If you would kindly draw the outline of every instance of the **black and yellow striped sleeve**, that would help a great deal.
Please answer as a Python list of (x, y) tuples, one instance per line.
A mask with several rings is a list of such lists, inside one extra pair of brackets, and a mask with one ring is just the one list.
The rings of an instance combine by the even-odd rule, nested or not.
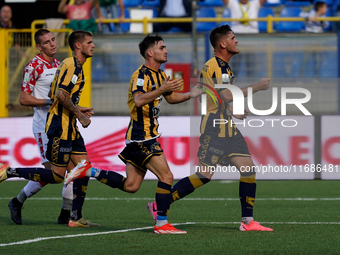
[(82, 67), (78, 60), (75, 58), (70, 58), (65, 61), (65, 65), (63, 65), (63, 69), (61, 73), (64, 74), (60, 77), (59, 84), (59, 89), (63, 89), (64, 90), (70, 94), (76, 83), (77, 83), (78, 79), (81, 79), (81, 75)]
[(147, 93), (147, 88), (149, 80), (148, 76), (144, 74), (146, 73), (139, 70), (139, 72), (135, 72), (132, 77), (131, 80), (132, 82), (131, 87), (131, 91), (133, 95), (138, 92), (143, 93)]

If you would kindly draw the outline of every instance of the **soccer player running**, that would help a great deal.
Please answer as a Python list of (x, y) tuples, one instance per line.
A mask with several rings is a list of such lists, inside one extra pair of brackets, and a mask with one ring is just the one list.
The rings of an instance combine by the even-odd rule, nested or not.
[(66, 184), (74, 179), (92, 176), (101, 182), (111, 187), (120, 189), (126, 192), (133, 193), (138, 190), (143, 180), (148, 169), (156, 175), (159, 181), (158, 182), (155, 196), (158, 207), (156, 224), (154, 227), (154, 233), (159, 234), (183, 234), (187, 231), (178, 230), (168, 222), (167, 217), (169, 211), (171, 198), (171, 187), (173, 180), (173, 176), (163, 152), (161, 145), (156, 141), (160, 135), (158, 132), (158, 119), (160, 111), (160, 107), (163, 97), (169, 104), (175, 104), (180, 103), (200, 95), (202, 91), (197, 86), (187, 93), (173, 93), (180, 89), (183, 84), (183, 79), (170, 80), (160, 68), (161, 64), (167, 62), (167, 50), (162, 37), (157, 35), (148, 35), (140, 42), (139, 47), (140, 53), (145, 60), (145, 64), (139, 67), (132, 75), (128, 92), (128, 104), (130, 112), (130, 122), (126, 134), (126, 146), (119, 156), (121, 160), (126, 163), (126, 178), (115, 172), (93, 168), (89, 162), (82, 162), (75, 168), (71, 171), (66, 180)]
[[(223, 25), (212, 30), (210, 34), (210, 42), (214, 49), (214, 57), (206, 62), (200, 74), (200, 80), (204, 90), (210, 90), (210, 94), (215, 98), (207, 97), (207, 114), (202, 117), (200, 130), (201, 134), (200, 139), (200, 146), (198, 152), (200, 171), (177, 182), (171, 190), (171, 202), (177, 201), (191, 193), (197, 188), (209, 182), (214, 174), (214, 171), (207, 171), (209, 166), (216, 167), (217, 164), (235, 166), (240, 172), (239, 194), (241, 205), (241, 224), (239, 228), (240, 231), (274, 231), (270, 228), (265, 227), (253, 220), (253, 208), (255, 200), (256, 187), (254, 165), (245, 140), (241, 133), (232, 122), (232, 118), (231, 114), (232, 110), (229, 103), (233, 102), (233, 96), (228, 88), (217, 88), (216, 91), (221, 99), (222, 103), (217, 105), (214, 103), (219, 101), (217, 97), (214, 93), (215, 84), (234, 84), (235, 81), (234, 76), (228, 63), (232, 56), (239, 53), (237, 46), (238, 42), (231, 28), (227, 25)], [(259, 82), (250, 86), (253, 93), (263, 90), (268, 90), (270, 81), (270, 78), (262, 78)], [(154, 219), (158, 205), (157, 201), (148, 203), (147, 207)], [(214, 125), (214, 119), (224, 119), (228, 120), (228, 124), (224, 124)], [(244, 119), (246, 116), (246, 111), (244, 115), (233, 115), (239, 119)], [(247, 96), (247, 87), (241, 89), (245, 97)]]
[[(33, 118), (33, 133), (39, 148), (40, 157), (42, 165), (47, 169), (51, 169), (51, 164), (46, 158), (46, 150), (48, 139), (45, 130), (47, 114), (52, 101), (48, 96), (50, 90), (50, 86), (53, 80), (54, 75), (60, 63), (54, 56), (57, 52), (57, 48), (55, 36), (48, 30), (44, 29), (41, 29), (36, 32), (34, 37), (36, 45), (36, 47), (40, 52), (25, 66), (23, 74), (23, 81), (21, 86), (20, 99), (20, 104), (33, 107), (34, 111)], [(22, 218), (21, 213), (23, 205), (26, 199), (34, 195), (42, 189), (47, 183), (41, 182), (29, 181), (19, 194), (9, 202), (9, 207), (12, 220), (17, 224), (22, 225)], [(72, 190), (73, 185), (65, 186), (64, 185), (62, 194), (63, 199), (61, 212), (57, 220), (58, 224), (68, 224), (73, 197)], [(74, 166), (72, 164), (70, 168), (71, 170)]]
[[(83, 30), (76, 30), (71, 33), (68, 40), (73, 56), (64, 60), (58, 68), (54, 77), (51, 87), (51, 97), (52, 103), (47, 116), (46, 129), (46, 133), (48, 137), (46, 156), (51, 164), (51, 170), (43, 168), (12, 168), (3, 162), (0, 166), (0, 184), (8, 178), (15, 177), (22, 177), (29, 180), (50, 183), (62, 183), (70, 160), (76, 165), (83, 160), (89, 161), (83, 139), (77, 127), (77, 119), (85, 129), (91, 122), (90, 118), (93, 114), (93, 108), (83, 107), (78, 105), (85, 82), (84, 72), (82, 67), (88, 57), (92, 57), (95, 46), (93, 42), (91, 33)], [(68, 227), (84, 227), (99, 226), (99, 224), (92, 223), (82, 218), (82, 208), (86, 194), (87, 186), (89, 178), (75, 180), (73, 184), (73, 200), (71, 217), (68, 223)]]

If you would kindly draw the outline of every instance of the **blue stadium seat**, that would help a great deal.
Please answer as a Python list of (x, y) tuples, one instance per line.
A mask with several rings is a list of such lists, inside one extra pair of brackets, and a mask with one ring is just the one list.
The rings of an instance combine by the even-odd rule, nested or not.
[(124, 6), (125, 7), (137, 7), (141, 4), (141, 0), (123, 0)]
[(337, 0), (322, 0), (327, 3), (328, 7), (328, 8), (332, 8), (336, 1)]
[(106, 66), (100, 56), (97, 56), (92, 58), (91, 73), (92, 82), (105, 82), (110, 80), (109, 78), (109, 74), (107, 70)]
[(142, 0), (141, 4), (142, 8), (147, 7), (159, 7), (160, 5), (160, 0)]
[[(214, 8), (198, 8), (196, 12), (197, 18), (210, 18), (208, 17), (216, 18), (216, 13)], [(200, 32), (206, 32), (211, 30), (217, 26), (217, 22), (197, 22), (197, 31)]]
[(224, 4), (222, 0), (204, 0), (202, 1), (197, 1), (198, 5), (201, 6), (224, 6)]
[[(276, 31), (279, 32), (299, 32), (304, 29), (305, 25), (303, 21), (280, 21), (276, 27)], [(280, 17), (299, 17), (299, 15), (301, 12), (301, 8), (297, 7), (286, 7), (281, 10)]]
[[(262, 7), (259, 11), (258, 15), (259, 19), (261, 17), (267, 17), (269, 15), (275, 16), (275, 14), (272, 8), (270, 8)], [(261, 21), (259, 21), (258, 24), (258, 28), (260, 32), (267, 32), (267, 22)], [(275, 29), (275, 21), (273, 24), (273, 28)]]
[[(129, 31), (130, 27), (130, 23), (121, 23), (121, 28), (122, 32), (124, 32), (125, 33)], [(127, 9), (124, 10), (125, 16), (125, 18), (128, 19), (130, 18), (129, 10)], [(120, 8), (118, 8), (118, 16), (120, 16)]]
[(308, 0), (294, 1), (286, 0), (284, 3), (285, 6), (288, 7), (303, 7), (310, 6), (313, 4)]
[[(231, 18), (231, 13), (229, 9), (230, 8), (225, 8), (222, 14), (222, 17), (225, 18)], [(221, 25), (229, 24), (227, 25), (231, 26), (231, 22), (229, 21), (227, 22), (221, 22)]]

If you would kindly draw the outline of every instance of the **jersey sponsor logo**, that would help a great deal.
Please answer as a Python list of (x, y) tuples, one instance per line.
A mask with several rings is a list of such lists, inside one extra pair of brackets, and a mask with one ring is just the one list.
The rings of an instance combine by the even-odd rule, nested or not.
[(73, 84), (77, 84), (76, 83), (78, 79), (78, 76), (76, 76), (75, 73), (72, 77), (71, 81)]
[(46, 76), (54, 76), (54, 73), (47, 73)]
[(60, 152), (71, 152), (72, 151), (72, 147), (67, 148), (63, 147), (60, 147)]
[(137, 82), (137, 86), (143, 86), (144, 84), (144, 79), (142, 79), (138, 78)]
[(209, 153), (210, 152), (217, 154), (222, 155), (224, 154), (224, 151), (222, 150), (220, 150), (216, 148), (210, 147), (209, 149)]
[(153, 118), (158, 118), (160, 114), (160, 107), (153, 107), (152, 111), (153, 113)]

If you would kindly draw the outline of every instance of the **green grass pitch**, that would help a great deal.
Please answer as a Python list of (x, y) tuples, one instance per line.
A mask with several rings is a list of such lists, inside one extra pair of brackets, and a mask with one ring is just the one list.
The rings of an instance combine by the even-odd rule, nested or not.
[(258, 181), (254, 215), (255, 219), (264, 225), (273, 228), (274, 232), (238, 232), (240, 217), (240, 205), (238, 199), (238, 182), (214, 181), (198, 189), (186, 198), (172, 204), (168, 220), (179, 228), (188, 231), (187, 235), (157, 235), (152, 233), (153, 221), (146, 209), (146, 203), (154, 199), (157, 181), (145, 181), (139, 191), (134, 194), (128, 194), (116, 189), (112, 189), (92, 179), (88, 187), (88, 192), (83, 211), (83, 217), (93, 222), (100, 223), (102, 227), (94, 228), (78, 228), (74, 229), (55, 223), (60, 212), (62, 187), (60, 184), (48, 185), (40, 192), (25, 203), (23, 211), (23, 225), (16, 225), (11, 221), (7, 204), (25, 185), (27, 181), (5, 181), (0, 187), (0, 254), (151, 254), (339, 254), (340, 246), (340, 209), (339, 181)]

